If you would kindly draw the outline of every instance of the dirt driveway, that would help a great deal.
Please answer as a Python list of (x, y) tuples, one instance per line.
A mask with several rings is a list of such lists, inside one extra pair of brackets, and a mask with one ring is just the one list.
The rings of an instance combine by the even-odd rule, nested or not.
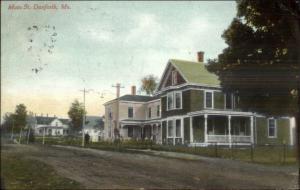
[(194, 160), (171, 158), (141, 154), (113, 152), (90, 149), (84, 149), (72, 147), (59, 147), (35, 145), (25, 145), (7, 144), (1, 151), (2, 154), (13, 152), (18, 152), (28, 158), (39, 160), (54, 167), (58, 174), (77, 181), (87, 188), (91, 189), (110, 188), (181, 188), (197, 188), (224, 189), (232, 188), (239, 189), (244, 188), (251, 189), (274, 188), (296, 188), (298, 167), (278, 167), (264, 166), (228, 160), (218, 159), (202, 159)]

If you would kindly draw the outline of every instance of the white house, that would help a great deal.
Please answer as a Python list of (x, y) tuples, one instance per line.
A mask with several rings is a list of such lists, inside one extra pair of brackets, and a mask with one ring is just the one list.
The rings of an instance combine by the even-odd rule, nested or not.
[(47, 117), (40, 116), (36, 116), (35, 119), (36, 120), (34, 128), (35, 130), (35, 135), (42, 136), (45, 132), (45, 135), (52, 136), (59, 136), (66, 135), (68, 134), (69, 126), (69, 120), (67, 119), (62, 119), (55, 117), (51, 117), (45, 116)]
[(98, 116), (86, 116), (86, 123), (84, 128), (84, 132), (85, 134), (89, 134), (91, 142), (98, 142), (103, 136), (103, 131), (104, 125), (103, 118)]

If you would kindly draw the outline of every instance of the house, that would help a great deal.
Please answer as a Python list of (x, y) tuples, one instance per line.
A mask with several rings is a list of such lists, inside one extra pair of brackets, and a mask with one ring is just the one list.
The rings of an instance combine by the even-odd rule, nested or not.
[(104, 125), (103, 118), (98, 116), (86, 116), (86, 122), (84, 128), (84, 133), (90, 135), (90, 140), (93, 142), (98, 142), (102, 137), (103, 139), (103, 131)]
[(105, 103), (105, 138), (108, 139), (120, 138), (125, 139), (151, 139), (157, 143), (166, 144), (184, 144), (192, 146), (205, 146), (217, 143), (220, 145), (229, 145), (274, 144), (286, 143), (292, 145), (295, 143), (295, 122), (293, 118), (285, 117), (269, 117), (248, 111), (244, 111), (239, 108), (239, 99), (235, 94), (223, 93), (217, 76), (207, 71), (203, 61), (204, 52), (198, 52), (198, 62), (172, 59), (169, 60), (166, 66), (157, 88), (154, 96), (144, 96), (136, 95), (133, 89), (131, 95), (125, 95)]
[(48, 117), (48, 115), (46, 116), (36, 116), (34, 117), (35, 121), (34, 129), (35, 131), (35, 135), (41, 136), (45, 134), (45, 135), (50, 136), (60, 136), (67, 135), (69, 131), (69, 120), (67, 119), (63, 119), (55, 117), (57, 116), (52, 117)]

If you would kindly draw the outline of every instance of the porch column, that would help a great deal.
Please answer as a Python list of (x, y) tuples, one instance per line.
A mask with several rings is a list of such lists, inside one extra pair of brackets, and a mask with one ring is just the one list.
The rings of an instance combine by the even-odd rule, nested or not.
[(205, 118), (204, 123), (204, 142), (207, 143), (207, 121), (208, 115), (206, 114), (204, 114), (204, 120)]
[(141, 139), (143, 139), (144, 127), (145, 126), (141, 125)]
[(230, 149), (232, 147), (232, 143), (231, 132), (231, 115), (228, 115), (228, 122), (229, 136), (229, 143)]
[(193, 133), (193, 125), (192, 127), (193, 123), (193, 119), (194, 118), (190, 117), (190, 143), (193, 143), (194, 142)]
[(153, 123), (151, 126), (151, 140), (153, 140)]
[(161, 144), (163, 144), (162, 131), (163, 130), (162, 127), (162, 122), (160, 122), (160, 140)]
[(180, 144), (185, 144), (184, 141), (184, 118), (182, 118), (181, 121), (181, 133), (182, 143)]
[(254, 127), (253, 123), (254, 125), (253, 120), (254, 122), (253, 117), (252, 115), (250, 118), (250, 124), (251, 138), (251, 142), (253, 145), (254, 141), (254, 130), (253, 125)]

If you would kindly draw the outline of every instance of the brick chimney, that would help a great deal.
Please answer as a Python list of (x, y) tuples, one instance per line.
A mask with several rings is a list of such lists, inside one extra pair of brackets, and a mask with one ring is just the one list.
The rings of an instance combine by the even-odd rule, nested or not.
[(199, 51), (198, 53), (197, 51), (197, 56), (198, 60), (196, 61), (200, 62), (204, 62), (204, 52), (203, 51)]
[(136, 95), (136, 86), (132, 86), (131, 89), (131, 95)]

